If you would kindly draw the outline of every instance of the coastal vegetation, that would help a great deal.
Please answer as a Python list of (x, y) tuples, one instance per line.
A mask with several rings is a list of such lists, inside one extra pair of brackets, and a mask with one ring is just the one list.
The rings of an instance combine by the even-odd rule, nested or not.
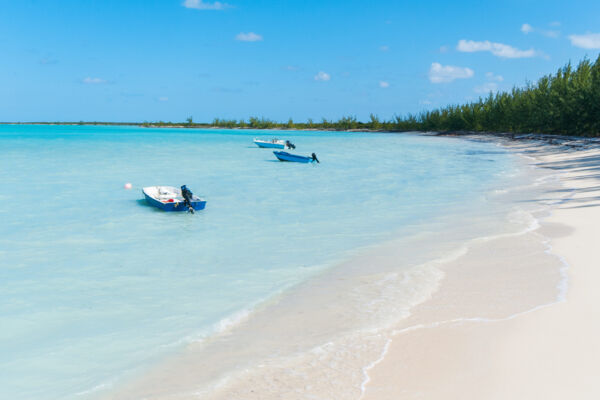
[(306, 123), (294, 123), (291, 119), (286, 123), (279, 123), (267, 119), (250, 118), (249, 122), (243, 121), (215, 119), (210, 125), (218, 127), (235, 128), (252, 128), (267, 129), (271, 128), (294, 129), (417, 131), (460, 131), (557, 134), (583, 136), (600, 136), (600, 56), (593, 62), (585, 58), (575, 68), (570, 62), (555, 73), (544, 76), (534, 83), (528, 83), (523, 87), (514, 87), (511, 91), (492, 93), (473, 102), (460, 105), (451, 105), (413, 115), (397, 116), (390, 120), (381, 120), (371, 113), (369, 121), (362, 122), (351, 116), (332, 121), (326, 119), (316, 122), (309, 119)]
[(539, 133), (584, 136), (600, 136), (600, 55), (595, 62), (585, 59), (578, 63), (575, 68), (570, 62), (555, 73), (544, 76), (534, 83), (529, 82), (523, 87), (514, 87), (511, 91), (492, 93), (473, 102), (448, 106), (415, 114), (396, 116), (389, 120), (382, 120), (372, 113), (368, 121), (360, 121), (354, 116), (346, 116), (335, 121), (323, 118), (319, 121), (294, 122), (291, 118), (286, 122), (278, 122), (262, 117), (251, 117), (247, 120), (225, 119), (216, 118), (210, 123), (195, 123), (190, 115), (185, 122), (150, 122), (134, 123), (74, 122), (68, 124), (85, 125), (136, 125), (146, 127), (163, 127), (263, 129), (269, 129), (389, 131), (397, 132), (408, 131), (459, 131), (521, 133)]
[(417, 116), (403, 119), (399, 122), (419, 130), (427, 131), (438, 130), (459, 130), (497, 132), (528, 133), (533, 132), (540, 133), (585, 136), (600, 136), (600, 55), (595, 62), (584, 59), (575, 67), (570, 63), (560, 69), (554, 74), (544, 76), (535, 83), (529, 83), (523, 88), (514, 88), (509, 92), (491, 93), (485, 98), (480, 98), (474, 102), (462, 105), (455, 105), (431, 111), (424, 112)]

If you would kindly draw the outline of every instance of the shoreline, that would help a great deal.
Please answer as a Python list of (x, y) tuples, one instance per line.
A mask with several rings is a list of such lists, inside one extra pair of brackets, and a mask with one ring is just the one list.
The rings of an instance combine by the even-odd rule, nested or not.
[[(348, 325), (347, 316), (331, 324), (331, 320), (351, 310), (361, 313), (358, 308), (375, 300), (383, 291), (390, 301), (380, 310), (389, 313), (400, 294), (411, 290), (411, 286), (399, 286), (402, 280), (389, 274), (398, 273), (396, 261), (406, 254), (395, 246), (369, 251), (309, 282), (295, 288), (274, 306), (254, 313), (249, 320), (221, 337), (214, 338), (208, 343), (191, 344), (180, 354), (153, 369), (136, 381), (103, 398), (118, 399), (145, 397), (149, 399), (193, 398), (201, 394), (203, 398), (224, 399), (233, 397), (258, 398), (279, 398), (284, 392), (286, 398), (304, 398), (309, 395), (326, 396), (333, 398), (368, 398), (380, 378), (374, 374), (389, 358), (389, 350), (395, 347), (393, 338), (400, 332), (416, 331), (426, 324), (442, 325), (449, 319), (496, 319), (518, 314), (525, 308), (532, 308), (556, 301), (556, 283), (562, 279), (560, 261), (548, 253), (545, 243), (536, 232), (538, 217), (519, 223), (524, 226), (516, 231), (497, 232), (488, 237), (479, 235), (466, 241), (456, 240), (452, 248), (425, 263), (434, 284), (406, 309), (393, 311), (393, 319), (382, 325), (382, 319), (371, 329), (367, 319)], [(548, 256), (531, 271), (513, 270), (505, 287), (518, 286), (521, 290), (535, 288), (533, 295), (509, 304), (495, 302), (493, 311), (476, 306), (482, 302), (481, 294), (474, 293), (467, 304), (475, 307), (460, 308), (464, 301), (445, 294), (444, 289), (453, 276), (455, 291), (465, 285), (460, 278), (470, 278), (451, 269), (476, 253), (467, 270), (477, 275), (477, 268), (486, 253), (503, 245), (505, 250), (514, 250), (514, 245), (527, 236), (527, 245), (519, 250), (524, 257), (530, 257), (529, 252), (535, 248), (533, 261)], [(222, 361), (224, 347), (230, 355), (238, 354), (243, 359), (249, 348), (256, 349), (264, 355), (252, 354), (258, 365), (240, 363), (239, 359), (226, 361), (238, 370), (235, 380), (230, 374), (225, 382), (219, 370), (205, 371), (207, 367)], [(502, 273), (489, 267), (476, 286), (489, 289)], [(301, 314), (306, 310), (319, 310), (319, 304), (331, 304), (339, 308), (311, 317), (309, 324)], [(358, 274), (354, 280), (344, 275), (373, 264), (377, 262), (378, 274)], [(220, 376), (214, 386), (200, 388), (198, 373), (213, 380)], [(538, 280), (548, 262), (555, 262), (551, 276)], [(362, 288), (366, 297), (339, 299), (341, 293), (356, 293)], [(264, 332), (264, 327), (273, 321), (284, 322)], [(291, 347), (275, 340), (280, 337), (288, 337)], [(264, 335), (263, 342), (251, 339), (259, 334)], [(431, 313), (432, 303), (442, 314)], [(529, 281), (538, 281), (542, 288), (530, 285)], [(268, 347), (279, 349), (274, 357)], [(497, 295), (506, 296), (505, 292), (491, 290)], [(306, 322), (315, 329), (301, 328)], [(453, 304), (449, 318), (447, 304)], [(330, 330), (324, 335), (323, 331), (328, 325)], [(340, 383), (331, 388), (331, 381)], [(332, 289), (328, 284), (336, 282)], [(341, 371), (336, 365), (344, 365)], [(521, 262), (521, 268), (528, 266)]]
[[(599, 149), (555, 152), (556, 148), (525, 145), (515, 151), (533, 155), (536, 168), (547, 168), (557, 173), (566, 196), (552, 206), (552, 213), (543, 219), (548, 239), (548, 251), (556, 255), (564, 265), (561, 272), (569, 282), (569, 289), (557, 287), (559, 296), (556, 301), (534, 307), (504, 318), (488, 319), (481, 318), (450, 320), (438, 325), (421, 326), (406, 331), (398, 331), (382, 356), (368, 371), (368, 379), (364, 399), (393, 399), (401, 391), (405, 399), (529, 399), (534, 398), (557, 399), (571, 398), (586, 399), (599, 398), (600, 389), (595, 382), (600, 371), (595, 362), (600, 351), (593, 343), (600, 329), (593, 316), (598, 313), (593, 305), (598, 298), (593, 287), (599, 273), (594, 267), (593, 242), (599, 231), (594, 225), (600, 215), (596, 206), (600, 206), (597, 176), (593, 172), (600, 163)], [(411, 371), (406, 371), (406, 365), (417, 359)], [(427, 354), (421, 349), (425, 343), (431, 348)]]
[(528, 141), (538, 141), (554, 145), (561, 145), (574, 148), (584, 148), (590, 145), (600, 144), (600, 137), (536, 133), (519, 133), (476, 131), (429, 131), (370, 129), (365, 128), (349, 129), (321, 128), (291, 128), (277, 127), (269, 128), (247, 127), (225, 127), (208, 124), (194, 123), (193, 127), (184, 123), (169, 125), (155, 125), (151, 123), (127, 122), (86, 122), (82, 123), (74, 122), (0, 122), (0, 125), (36, 125), (59, 126), (128, 126), (144, 128), (204, 129), (215, 130), (246, 130), (294, 132), (324, 132), (369, 133), (416, 134), (425, 136), (458, 137), (468, 139), (495, 140), (499, 139), (519, 142)]

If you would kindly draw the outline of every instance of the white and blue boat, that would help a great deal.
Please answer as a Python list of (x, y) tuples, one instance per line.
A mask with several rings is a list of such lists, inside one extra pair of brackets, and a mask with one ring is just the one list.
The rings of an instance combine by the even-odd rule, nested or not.
[(274, 151), (275, 156), (281, 161), (293, 162), (306, 163), (311, 163), (315, 162), (320, 163), (315, 153), (310, 156), (303, 156), (281, 151)]
[(289, 149), (293, 149), (296, 147), (288, 140), (275, 139), (267, 140), (263, 140), (255, 138), (253, 141), (258, 147), (265, 148)]
[(170, 186), (151, 186), (149, 187), (144, 187), (142, 190), (147, 202), (151, 205), (165, 211), (184, 211), (203, 210), (206, 205), (206, 201), (190, 192), (189, 200), (184, 198), (182, 194), (182, 190), (178, 188)]

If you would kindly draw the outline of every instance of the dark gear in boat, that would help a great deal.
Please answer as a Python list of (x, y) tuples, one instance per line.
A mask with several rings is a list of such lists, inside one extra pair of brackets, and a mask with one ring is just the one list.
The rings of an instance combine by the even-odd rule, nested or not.
[(286, 144), (287, 148), (291, 149), (295, 149), (296, 147), (295, 145), (288, 140), (287, 139)]
[(188, 207), (188, 209), (190, 213), (194, 213), (194, 210), (191, 204), (192, 200), (193, 193), (185, 186), (187, 185), (182, 185), (181, 188), (182, 197), (184, 198), (184, 202)]
[(316, 163), (320, 163), (315, 153), (312, 153), (312, 160), (318, 162)]

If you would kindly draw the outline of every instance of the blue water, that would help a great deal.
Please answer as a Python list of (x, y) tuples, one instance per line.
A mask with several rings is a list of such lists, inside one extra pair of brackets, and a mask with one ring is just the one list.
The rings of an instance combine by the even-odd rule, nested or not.
[[(0, 126), (0, 399), (69, 399), (113, 382), (187, 342), (211, 334), (222, 321), (339, 260), (358, 247), (372, 244), (417, 228), (443, 214), (457, 212), (485, 201), (485, 194), (516, 167), (509, 153), (491, 144), (413, 135), (316, 132), (278, 132), (67, 126)], [(185, 184), (208, 201), (206, 210), (193, 214), (160, 212), (142, 202), (141, 186)], [(277, 162), (271, 151), (253, 146), (252, 137), (270, 138), (276, 135), (296, 143), (299, 154), (317, 153), (322, 164), (312, 165)], [(125, 182), (132, 182), (134, 190), (123, 190)]]

